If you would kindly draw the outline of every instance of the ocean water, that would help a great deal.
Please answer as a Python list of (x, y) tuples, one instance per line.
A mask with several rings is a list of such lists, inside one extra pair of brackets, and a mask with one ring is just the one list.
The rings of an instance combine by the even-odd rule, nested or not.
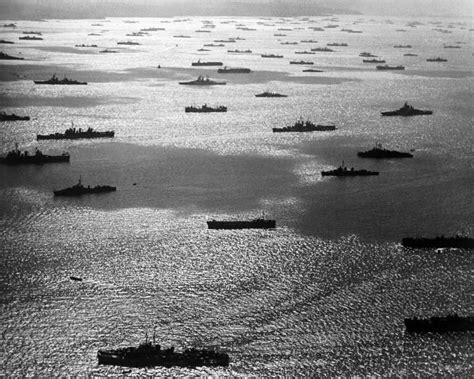
[[(197, 33), (205, 18), (17, 21), (15, 29), (2, 27), (0, 38), (16, 42), (1, 49), (8, 54), (26, 58), (22, 61), (0, 61), (0, 102), (2, 110), (32, 117), (30, 121), (3, 122), (0, 131), (0, 154), (5, 155), (17, 142), (21, 149), (71, 153), (71, 163), (20, 167), (0, 166), (1, 316), (3, 347), (1, 376), (121, 375), (125, 368), (97, 365), (97, 349), (138, 344), (155, 331), (161, 346), (217, 348), (230, 354), (229, 368), (165, 369), (132, 369), (130, 375), (146, 376), (221, 375), (244, 376), (473, 376), (472, 334), (410, 336), (404, 333), (403, 318), (455, 313), (466, 316), (474, 312), (472, 297), (473, 258), (469, 252), (457, 250), (417, 250), (401, 248), (400, 241), (404, 236), (473, 234), (473, 43), (471, 19), (419, 19), (416, 28), (408, 25), (413, 19), (349, 16), (298, 19), (214, 18), (211, 33)], [(276, 230), (218, 231), (206, 229), (206, 219), (251, 218), (264, 214), (277, 220)], [(62, 132), (73, 122), (76, 127), (116, 131), (114, 140), (36, 141), (36, 134)], [(74, 185), (80, 177), (83, 183), (117, 185), (117, 193), (68, 199), (54, 198), (52, 191)], [(377, 142), (394, 149), (413, 150), (414, 159), (379, 161), (359, 159), (356, 152), (368, 150)], [(299, 117), (338, 126), (336, 132), (272, 134), (272, 128), (293, 124)], [(320, 171), (338, 167), (343, 160), (347, 166), (380, 171), (379, 177), (321, 178)], [(190, 67), (197, 59), (222, 61), (227, 66), (252, 68), (252, 74), (217, 75), (216, 68)], [(417, 108), (434, 110), (432, 116), (381, 118), (380, 111), (400, 108), (406, 100)], [(377, 71), (358, 56), (365, 50), (385, 58), (388, 64), (404, 64), (406, 71)], [(85, 86), (35, 86), (32, 81), (48, 79), (53, 73), (89, 83)], [(178, 81), (195, 79), (201, 73), (228, 85), (205, 88), (179, 86)], [(228, 113), (185, 114), (185, 105), (227, 105)], [(309, 55), (294, 54), (334, 42), (346, 42), (348, 47), (334, 47), (334, 52)], [(289, 60), (310, 60), (323, 73), (303, 73), (300, 65), (289, 65)], [(237, 36), (244, 39), (199, 53), (202, 45)], [(41, 31), (44, 41), (19, 41), (22, 31)], [(142, 37), (125, 36), (149, 26), (166, 28)], [(265, 89), (285, 93), (288, 98), (254, 98)], [(331, 23), (340, 27), (319, 32), (307, 28)], [(115, 42), (133, 39), (142, 45), (119, 47)], [(263, 53), (283, 54), (283, 59), (261, 59)], [(253, 54), (228, 54), (233, 49), (251, 49)], [(448, 63), (426, 62), (426, 58), (447, 57)], [(99, 48), (76, 48), (75, 44), (97, 44)], [(98, 54), (104, 48), (118, 50), (117, 54)], [(394, 49), (397, 44), (412, 44), (412, 49)], [(239, 23), (258, 30), (236, 30)], [(343, 32), (342, 28), (362, 30), (361, 34)], [(83, 278), (82, 283), (69, 280), (70, 275)], [(444, 49), (443, 45), (459, 45), (460, 49)], [(299, 45), (280, 45), (286, 40)], [(318, 43), (300, 43), (311, 38)]]

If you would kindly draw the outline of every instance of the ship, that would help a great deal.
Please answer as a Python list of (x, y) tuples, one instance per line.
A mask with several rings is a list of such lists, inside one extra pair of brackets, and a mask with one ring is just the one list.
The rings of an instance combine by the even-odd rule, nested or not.
[(357, 155), (363, 158), (374, 158), (378, 159), (389, 158), (413, 158), (413, 154), (406, 152), (401, 152), (393, 150), (384, 149), (381, 144), (377, 144), (373, 149), (363, 152), (358, 152)]
[(360, 170), (356, 170), (353, 168), (349, 169), (345, 167), (344, 162), (338, 168), (333, 170), (327, 171), (321, 171), (322, 176), (336, 176), (340, 177), (353, 176), (368, 176), (379, 175), (379, 172), (373, 171), (369, 171), (364, 169)]
[(335, 124), (325, 125), (317, 125), (308, 120), (304, 122), (301, 118), (296, 121), (294, 125), (281, 128), (274, 128), (272, 129), (274, 133), (281, 132), (303, 132), (324, 131), (331, 131), (336, 130)]
[(4, 39), (0, 40), (0, 44), (14, 44), (14, 43), (13, 41), (3, 40)]
[(261, 57), (264, 58), (283, 58), (283, 55), (269, 54), (261, 54)]
[(327, 43), (327, 46), (338, 47), (346, 47), (349, 45), (346, 43)]
[(30, 120), (30, 117), (28, 116), (19, 116), (13, 113), (12, 114), (8, 114), (5, 112), (0, 112), (0, 121), (21, 121)]
[(87, 82), (81, 82), (74, 80), (69, 79), (65, 77), (62, 79), (58, 79), (54, 73), (53, 75), (50, 79), (43, 81), (38, 80), (34, 81), (35, 84), (39, 84), (58, 85), (87, 85)]
[(373, 59), (363, 59), (363, 63), (385, 63), (385, 60)]
[(412, 238), (408, 237), (402, 239), (402, 244), (404, 247), (417, 248), (453, 248), (474, 249), (474, 239), (472, 238), (460, 236), (452, 237), (437, 236), (433, 238)]
[(214, 62), (210, 61), (206, 62), (205, 61), (201, 62), (199, 59), (197, 62), (192, 62), (192, 66), (221, 66), (224, 64), (221, 62)]
[(369, 57), (376, 58), (376, 55), (371, 54), (373, 53), (367, 52), (363, 52), (358, 55), (361, 57)]
[(429, 58), (425, 60), (428, 62), (447, 62), (448, 60), (444, 58), (438, 57), (436, 58)]
[(447, 45), (443, 46), (443, 48), (456, 49), (460, 49), (461, 47), (462, 46), (454, 45)]
[(311, 68), (309, 69), (305, 69), (301, 71), (306, 72), (316, 72), (321, 73), (319, 72), (324, 72), (324, 71), (316, 69)]
[(312, 48), (311, 51), (314, 52), (333, 52), (335, 51), (327, 47), (320, 47), (318, 48)]
[(415, 57), (419, 55), (412, 53), (411, 53), (407, 53), (402, 56), (404, 56)]
[(405, 328), (407, 333), (438, 333), (459, 332), (474, 331), (474, 316), (469, 316), (465, 317), (459, 316), (456, 314), (449, 315), (442, 317), (437, 316), (426, 319), (418, 319), (417, 317), (404, 319)]
[(1, 52), (0, 53), (0, 60), (24, 60), (24, 58), (22, 57), (17, 57), (11, 56), (5, 53)]
[(116, 191), (116, 187), (105, 185), (101, 185), (93, 187), (87, 186), (88, 187), (83, 186), (80, 178), (76, 185), (61, 190), (57, 190), (53, 191), (55, 196), (80, 196), (84, 194), (92, 194), (112, 192)]
[(412, 48), (412, 46), (410, 45), (395, 45), (394, 48)]
[(311, 55), (315, 55), (315, 53), (310, 51), (295, 51), (294, 54), (304, 54)]
[(226, 85), (226, 82), (219, 81), (215, 81), (201, 75), (195, 80), (184, 82), (179, 82), (180, 85), (196, 85), (200, 86), (217, 85)]
[(82, 44), (76, 44), (75, 47), (86, 48), (96, 48), (99, 46), (95, 44), (90, 45)]
[(210, 43), (212, 44), (205, 44), (202, 46), (207, 47), (223, 47), (226, 45), (222, 44), (214, 44)]
[(140, 45), (140, 43), (132, 41), (121, 41), (117, 42), (117, 45)]
[(288, 62), (291, 64), (302, 65), (312, 65), (315, 63), (311, 61), (305, 61), (301, 60), (299, 61), (292, 61)]
[(384, 66), (378, 65), (376, 67), (377, 70), (405, 70), (405, 67), (400, 65), (396, 66), (382, 65)]
[(255, 95), (255, 97), (289, 97), (286, 95), (277, 93), (268, 91), (265, 91), (265, 92), (258, 94)]
[(299, 43), (297, 42), (282, 42), (279, 44), (284, 45), (296, 45)]
[(19, 40), (43, 40), (43, 38), (35, 36), (22, 36), (24, 37), (19, 37)]
[(229, 73), (250, 73), (252, 72), (251, 69), (247, 68), (230, 68), (226, 66), (223, 68), (221, 68), (217, 70), (217, 72), (222, 74)]
[(311, 40), (302, 40), (299, 42), (304, 43), (317, 43), (318, 41), (310, 39)]
[(63, 133), (57, 133), (45, 135), (37, 134), (37, 140), (49, 140), (72, 139), (82, 139), (105, 138), (110, 138), (114, 137), (115, 131), (106, 131), (102, 132), (96, 131), (90, 127), (83, 131), (81, 127), (76, 129), (73, 125), (72, 127), (68, 129)]
[(245, 54), (252, 53), (252, 50), (249, 49), (245, 50), (240, 50), (237, 49), (233, 50), (227, 50), (228, 53), (232, 53)]
[(213, 367), (218, 366), (228, 367), (229, 363), (229, 357), (227, 353), (219, 352), (213, 350), (203, 349), (187, 349), (182, 352), (176, 352), (173, 347), (164, 349), (158, 344), (149, 342), (145, 342), (136, 347), (129, 347), (110, 350), (98, 350), (97, 356), (99, 365), (111, 365), (129, 367), (153, 367), (157, 366), (170, 367), (186, 367), (191, 368), (205, 366)]
[(117, 51), (108, 49), (104, 49), (104, 50), (99, 51), (99, 53), (117, 53)]
[(265, 219), (263, 216), (262, 218), (258, 218), (251, 220), (245, 220), (237, 221), (233, 220), (223, 221), (217, 221), (215, 220), (207, 221), (208, 229), (271, 229), (276, 227), (276, 220)]
[(227, 107), (221, 105), (216, 107), (211, 107), (206, 104), (202, 105), (204, 106), (199, 107), (193, 106), (189, 106), (185, 107), (185, 112), (188, 113), (203, 113), (222, 112), (227, 112)]
[(417, 109), (405, 102), (405, 104), (400, 109), (393, 111), (389, 111), (381, 112), (382, 117), (383, 116), (401, 116), (408, 117), (406, 116), (426, 115), (430, 115), (434, 112), (430, 110), (421, 110)]
[(9, 165), (28, 164), (39, 164), (68, 162), (70, 161), (70, 156), (67, 152), (60, 155), (45, 155), (37, 148), (34, 155), (30, 155), (28, 151), (21, 152), (17, 147), (11, 151), (4, 157), (0, 157), (0, 163)]

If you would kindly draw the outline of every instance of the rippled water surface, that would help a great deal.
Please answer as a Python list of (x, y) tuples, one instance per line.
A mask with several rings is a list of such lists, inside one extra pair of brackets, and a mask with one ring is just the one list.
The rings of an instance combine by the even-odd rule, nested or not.
[[(473, 375), (472, 334), (410, 336), (404, 333), (404, 317), (473, 313), (472, 290), (473, 260), (471, 252), (455, 250), (423, 251), (402, 248), (399, 242), (404, 236), (473, 233), (473, 123), (472, 34), (468, 20), (440, 20), (450, 33), (438, 33), (432, 19), (421, 19), (417, 28), (406, 26), (411, 19), (375, 19), (341, 16), (337, 28), (318, 33), (307, 28), (330, 23), (323, 18), (271, 20), (243, 19), (215, 18), (212, 33), (196, 33), (203, 19), (138, 19), (132, 25), (123, 19), (19, 21), (16, 29), (2, 28), (0, 38), (16, 42), (1, 48), (7, 54), (26, 57), (24, 61), (1, 61), (0, 98), (3, 110), (32, 117), (28, 122), (3, 122), (0, 131), (0, 150), (3, 156), (18, 142), (21, 149), (39, 148), (46, 153), (71, 152), (71, 163), (29, 167), (0, 166), (0, 227), (3, 360), (1, 376), (121, 375), (123, 368), (97, 365), (96, 350), (137, 344), (155, 329), (161, 346), (217, 348), (231, 355), (229, 368), (167, 369), (133, 369), (130, 375), (337, 376), (438, 376), (469, 377)], [(264, 213), (278, 221), (276, 230), (218, 231), (206, 229), (207, 218), (251, 218)], [(116, 131), (114, 140), (36, 141), (36, 135), (64, 131), (72, 122), (77, 127)], [(69, 199), (53, 198), (52, 190), (72, 186), (81, 176), (83, 183), (117, 185), (115, 193)], [(273, 135), (271, 129), (291, 124), (300, 116), (318, 123), (335, 122), (336, 132)], [(413, 150), (415, 159), (379, 162), (357, 158), (357, 152), (370, 149), (377, 141), (392, 149)], [(343, 160), (349, 166), (380, 171), (378, 178), (321, 178), (320, 171), (337, 167)], [(223, 61), (225, 65), (250, 68), (255, 72), (245, 75), (219, 75), (214, 68), (190, 68), (197, 59)], [(369, 51), (406, 68), (405, 72), (381, 72), (362, 62), (361, 51)], [(381, 111), (399, 108), (406, 100), (417, 108), (434, 110), (433, 116), (380, 118)], [(53, 73), (88, 82), (88, 86), (34, 86), (33, 80), (49, 78)], [(202, 74), (228, 82), (226, 86), (199, 88), (178, 85), (178, 81), (192, 79)], [(227, 114), (185, 114), (184, 106), (226, 104)], [(347, 42), (333, 53), (293, 54), (333, 42)], [(236, 36), (246, 38), (206, 52), (197, 52), (205, 43)], [(324, 73), (302, 73), (303, 67), (288, 62), (308, 59)], [(44, 41), (18, 41), (24, 30), (42, 31)], [(124, 34), (155, 26), (167, 28), (143, 37), (128, 37)], [(254, 98), (265, 89), (285, 93), (288, 98)], [(142, 45), (117, 48), (116, 41), (136, 40)], [(228, 54), (229, 49), (254, 50), (250, 55)], [(284, 59), (261, 59), (263, 53), (283, 54)], [(447, 63), (429, 63), (426, 58), (445, 56)], [(362, 34), (347, 34), (342, 28), (362, 29)], [(236, 30), (238, 22), (259, 30)], [(75, 48), (75, 44), (97, 44), (99, 48)], [(412, 44), (413, 49), (393, 49), (396, 44)], [(98, 54), (104, 48), (117, 49), (117, 54)], [(83, 277), (83, 282), (70, 281), (69, 276)], [(299, 42), (305, 39), (319, 40), (311, 45)], [(284, 41), (297, 41), (299, 45), (280, 45)], [(406, 52), (417, 53), (417, 57), (403, 57)], [(457, 43), (461, 49), (443, 49)]]

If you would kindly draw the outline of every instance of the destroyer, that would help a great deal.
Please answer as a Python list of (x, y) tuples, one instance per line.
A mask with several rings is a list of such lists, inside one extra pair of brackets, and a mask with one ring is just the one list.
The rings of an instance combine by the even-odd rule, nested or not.
[(74, 80), (69, 79), (65, 77), (62, 79), (58, 79), (54, 73), (53, 75), (50, 79), (43, 81), (34, 81), (35, 84), (39, 84), (60, 85), (87, 85), (87, 82), (81, 82)]
[(340, 177), (351, 176), (366, 176), (379, 175), (379, 172), (373, 171), (368, 171), (363, 169), (361, 170), (355, 170), (354, 168), (348, 169), (348, 168), (344, 166), (344, 161), (341, 166), (334, 170), (327, 171), (323, 171), (321, 172), (322, 176), (336, 176)]
[(461, 317), (455, 314), (442, 317), (431, 317), (428, 319), (417, 319), (419, 318), (404, 319), (405, 328), (408, 333), (438, 333), (457, 332), (474, 331), (474, 316)]
[(263, 218), (256, 218), (256, 219), (244, 221), (217, 221), (215, 220), (207, 221), (208, 229), (271, 229), (276, 227), (276, 221)]
[(97, 356), (99, 364), (106, 365), (112, 365), (130, 367), (152, 367), (156, 366), (173, 367), (188, 367), (190, 368), (204, 366), (229, 366), (229, 358), (228, 354), (211, 350), (201, 349), (187, 349), (182, 352), (175, 352), (173, 347), (166, 349), (161, 349), (160, 345), (149, 342), (145, 342), (136, 347), (130, 347), (111, 350), (99, 350)]
[(40, 164), (53, 163), (70, 162), (70, 156), (68, 153), (64, 153), (61, 155), (53, 156), (55, 155), (45, 155), (37, 148), (34, 155), (30, 155), (28, 151), (24, 151), (23, 153), (16, 148), (11, 151), (4, 157), (0, 158), (0, 163), (11, 165), (24, 164)]
[(226, 85), (226, 82), (219, 81), (215, 81), (201, 75), (195, 80), (194, 80), (186, 82), (179, 82), (180, 85), (197, 85), (201, 86), (216, 85)]
[(421, 110), (417, 109), (405, 102), (405, 104), (400, 109), (393, 111), (389, 111), (381, 112), (382, 117), (383, 116), (401, 116), (408, 117), (406, 116), (426, 115), (430, 115), (434, 112), (430, 110)]
[(37, 140), (48, 140), (71, 139), (83, 139), (104, 138), (110, 138), (114, 137), (114, 131), (106, 131), (102, 132), (96, 131), (92, 128), (89, 127), (88, 129), (84, 130), (81, 128), (72, 127), (68, 129), (63, 133), (56, 133), (47, 135), (43, 135), (37, 134)]
[(414, 156), (413, 155), (407, 152), (401, 152), (393, 150), (384, 149), (381, 144), (376, 144), (376, 146), (372, 149), (368, 151), (364, 152), (359, 152), (356, 154), (360, 157), (365, 158), (375, 158), (379, 159), (386, 158), (411, 158)]
[(185, 112), (188, 113), (202, 113), (221, 112), (227, 112), (227, 107), (223, 106), (211, 107), (206, 104), (204, 104), (204, 105), (200, 107), (190, 106), (185, 107)]
[(61, 190), (53, 191), (55, 196), (80, 196), (84, 194), (89, 194), (104, 193), (116, 191), (116, 187), (105, 185), (101, 185), (93, 187), (87, 186), (88, 187), (83, 186), (80, 178), (78, 184)]
[(306, 122), (301, 119), (298, 119), (293, 126), (289, 126), (281, 128), (273, 128), (273, 132), (302, 132), (325, 131), (332, 131), (337, 129), (334, 124), (328, 125), (316, 125), (308, 120)]
[(463, 237), (461, 236), (451, 237), (438, 236), (434, 238), (402, 238), (402, 244), (404, 247), (417, 248), (453, 248), (474, 249), (474, 239), (467, 237)]
[(0, 121), (21, 121), (30, 120), (30, 117), (28, 116), (19, 116), (13, 113), (12, 114), (8, 114), (4, 112), (0, 112)]

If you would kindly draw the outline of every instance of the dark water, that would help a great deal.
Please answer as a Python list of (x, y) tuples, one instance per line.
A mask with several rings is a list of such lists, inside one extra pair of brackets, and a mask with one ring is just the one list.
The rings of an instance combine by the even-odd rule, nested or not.
[[(21, 62), (2, 61), (0, 98), (3, 110), (33, 117), (30, 122), (2, 123), (0, 145), (3, 155), (18, 142), (21, 148), (52, 153), (70, 151), (71, 164), (16, 167), (0, 166), (0, 228), (3, 359), (2, 376), (121, 375), (123, 368), (97, 366), (97, 349), (137, 344), (155, 329), (161, 346), (220, 348), (232, 357), (229, 369), (133, 369), (131, 375), (340, 376), (472, 376), (472, 335), (411, 336), (404, 333), (403, 318), (456, 312), (462, 315), (473, 314), (472, 289), (473, 259), (469, 252), (456, 250), (424, 251), (403, 249), (398, 243), (403, 236), (473, 233), (472, 34), (460, 23), (448, 35), (435, 32), (429, 20), (402, 35), (395, 31), (411, 20), (398, 18), (392, 26), (379, 19), (356, 26), (365, 33), (353, 36), (336, 29), (317, 34), (305, 28), (324, 21), (314, 17), (315, 23), (302, 23), (283, 40), (319, 39), (315, 46), (282, 46), (273, 35), (278, 26), (259, 27), (256, 19), (237, 20), (260, 29), (246, 34), (217, 18), (212, 36), (196, 35), (188, 41), (173, 39), (173, 35), (191, 33), (201, 24), (199, 19), (168, 25), (164, 33), (141, 38), (142, 45), (105, 56), (92, 49), (77, 55), (73, 45), (92, 42), (111, 49), (131, 29), (160, 25), (160, 19), (142, 19), (135, 25), (112, 18), (102, 36), (90, 37), (92, 21), (19, 22), (17, 31), (1, 30), (2, 39), (17, 40), (19, 30), (42, 30), (46, 41), (9, 45), (5, 52), (31, 58)], [(251, 218), (265, 213), (278, 221), (276, 231), (208, 231), (207, 218)], [(116, 131), (113, 141), (35, 141), (35, 135), (65, 130), (72, 120), (77, 127)], [(324, 74), (307, 74), (287, 62), (294, 52), (334, 42), (346, 42), (350, 45), (331, 54), (307, 55)], [(83, 183), (117, 185), (116, 193), (72, 199), (53, 198), (52, 190), (74, 185), (81, 176)], [(332, 133), (273, 135), (270, 128), (291, 124), (300, 116), (319, 123), (334, 122), (339, 129)], [(356, 152), (370, 149), (376, 142), (405, 151), (414, 149), (414, 160), (375, 161), (357, 158)], [(253, 69), (251, 76), (218, 76), (214, 70), (191, 70), (190, 63), (200, 58)], [(350, 167), (381, 171), (377, 178), (322, 178), (319, 171), (337, 167), (343, 160)], [(361, 62), (361, 51), (371, 51), (408, 68), (404, 73), (378, 72)], [(380, 118), (380, 111), (400, 108), (404, 101), (435, 112), (432, 116), (408, 118)], [(176, 83), (204, 72), (229, 84), (213, 88), (187, 88)], [(33, 86), (32, 79), (47, 79), (54, 73), (90, 82), (87, 86)], [(184, 114), (183, 106), (202, 103), (228, 105), (226, 114)], [(204, 43), (241, 34), (248, 39), (204, 54), (195, 52)], [(289, 94), (287, 99), (258, 99), (253, 95), (268, 89)], [(392, 45), (411, 43), (419, 57), (406, 57)], [(441, 55), (449, 58), (447, 64), (432, 66), (425, 58)], [(285, 60), (261, 60), (259, 53), (284, 53)], [(253, 49), (250, 56), (228, 55), (226, 49)], [(341, 28), (352, 25), (352, 17), (340, 17)], [(456, 41), (464, 42), (461, 49), (442, 49)], [(71, 282), (70, 275), (84, 278), (83, 282)]]

